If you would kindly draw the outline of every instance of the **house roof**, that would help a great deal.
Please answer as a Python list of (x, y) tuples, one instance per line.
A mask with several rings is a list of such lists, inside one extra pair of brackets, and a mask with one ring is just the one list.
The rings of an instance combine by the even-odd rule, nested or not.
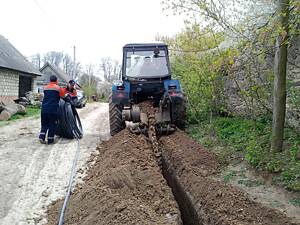
[(18, 71), (32, 75), (36, 75), (41, 76), (42, 74), (36, 69), (34, 67), (14, 46), (4, 37), (0, 34), (0, 67)]
[(47, 67), (51, 68), (52, 72), (53, 70), (54, 72), (58, 77), (59, 75), (59, 78), (66, 82), (67, 82), (71, 79), (69, 75), (64, 72), (60, 69), (52, 65), (48, 62), (46, 62), (42, 68), (41, 67), (40, 72), (43, 73), (43, 72)]

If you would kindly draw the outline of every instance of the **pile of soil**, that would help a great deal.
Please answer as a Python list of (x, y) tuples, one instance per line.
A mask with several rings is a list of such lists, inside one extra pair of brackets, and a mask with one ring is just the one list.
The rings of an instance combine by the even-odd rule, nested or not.
[[(106, 224), (120, 225), (125, 224), (144, 224), (148, 225), (173, 224), (182, 224), (181, 215), (184, 224), (221, 225), (293, 225), (298, 224), (279, 211), (266, 207), (259, 203), (253, 201), (242, 191), (213, 178), (219, 171), (219, 165), (216, 156), (191, 139), (183, 132), (178, 131), (171, 135), (161, 137), (159, 143), (162, 153), (163, 170), (161, 170), (155, 157), (150, 142), (145, 136), (132, 134), (127, 129), (112, 137), (109, 141), (98, 145), (99, 154), (95, 159), (95, 164), (89, 171), (84, 183), (77, 186), (74, 192), (71, 196), (65, 216), (65, 224), (81, 224), (85, 225)], [(48, 211), (48, 224), (57, 224), (63, 200), (51, 204)], [(175, 200), (171, 190), (161, 173), (163, 172), (172, 188), (179, 205)]]
[(263, 225), (288, 225), (297, 224), (280, 212), (276, 210), (265, 207), (259, 203), (253, 201), (243, 192), (222, 182), (214, 180), (212, 175), (217, 174), (219, 166), (215, 155), (207, 151), (197, 143), (191, 139), (183, 132), (177, 132), (169, 136), (160, 137), (160, 145), (162, 149), (163, 159), (167, 171), (170, 176), (171, 183), (177, 183), (178, 189), (183, 189), (177, 191), (185, 194), (195, 211), (193, 221), (189, 221), (190, 224), (217, 225), (242, 225)]
[[(160, 169), (157, 165), (156, 159), (153, 155), (151, 147), (146, 138), (142, 135), (137, 136), (125, 130), (113, 137), (108, 141), (98, 145), (99, 154), (93, 167), (88, 172), (88, 176), (84, 179), (86, 183), (76, 187), (74, 192), (71, 196), (65, 215), (65, 224), (97, 225), (118, 224), (147, 224), (151, 225), (170, 224), (181, 224), (180, 212), (171, 191), (161, 173)], [(63, 204), (62, 200), (51, 205), (48, 210), (48, 224), (57, 224), (60, 210)]]

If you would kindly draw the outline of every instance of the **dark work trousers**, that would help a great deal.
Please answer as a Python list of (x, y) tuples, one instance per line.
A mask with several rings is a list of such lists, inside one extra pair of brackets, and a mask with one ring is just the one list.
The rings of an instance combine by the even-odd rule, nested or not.
[(39, 137), (39, 139), (45, 140), (46, 134), (48, 130), (48, 144), (50, 144), (54, 142), (54, 138), (56, 126), (57, 125), (58, 115), (54, 113), (43, 113), (42, 111), (41, 116), (41, 129)]

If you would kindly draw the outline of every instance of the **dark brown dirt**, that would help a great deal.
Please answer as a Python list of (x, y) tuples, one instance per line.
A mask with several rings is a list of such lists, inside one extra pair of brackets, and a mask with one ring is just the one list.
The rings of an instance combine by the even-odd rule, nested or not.
[[(176, 202), (169, 187), (164, 179), (158, 166), (150, 145), (144, 136), (138, 136), (130, 133), (126, 129), (106, 142), (102, 143), (98, 147), (100, 153), (93, 168), (90, 169), (83, 185), (76, 188), (75, 192), (71, 196), (65, 216), (65, 224), (96, 225), (104, 225), (113, 224), (117, 225), (126, 224), (143, 224), (147, 225), (174, 224), (181, 224), (180, 213)], [(64, 201), (59, 201), (50, 206), (48, 213), (48, 224), (57, 224), (60, 210)]]
[(215, 155), (207, 151), (194, 141), (189, 138), (184, 132), (177, 132), (171, 135), (160, 139), (164, 161), (166, 162), (169, 172), (179, 183), (184, 192), (188, 194), (189, 199), (196, 209), (197, 220), (204, 225), (263, 225), (282, 225), (297, 224), (280, 212), (276, 210), (265, 207), (260, 204), (250, 200), (245, 193), (235, 188), (218, 181), (212, 179), (212, 175), (218, 172), (218, 164)]
[[(94, 167), (90, 169), (83, 185), (77, 186), (69, 202), (65, 217), (65, 224), (101, 225), (113, 224), (117, 225), (126, 224), (143, 224), (147, 225), (174, 224), (181, 224), (180, 213), (171, 191), (161, 174), (161, 171), (154, 156), (149, 140), (142, 135), (135, 135), (125, 130), (98, 146), (99, 154)], [(178, 193), (178, 186), (184, 196), (183, 200), (188, 212), (188, 220), (184, 220), (185, 224), (218, 225), (297, 225), (292, 220), (279, 211), (266, 207), (249, 199), (248, 195), (238, 189), (212, 178), (220, 171), (216, 156), (212, 153), (207, 151), (183, 132), (178, 131), (171, 135), (161, 137), (159, 143), (162, 153), (166, 174), (177, 182), (170, 183), (177, 185), (177, 190), (173, 190)], [(48, 224), (57, 224), (60, 210), (64, 201), (58, 201), (48, 208)], [(187, 200), (194, 206), (188, 207)]]

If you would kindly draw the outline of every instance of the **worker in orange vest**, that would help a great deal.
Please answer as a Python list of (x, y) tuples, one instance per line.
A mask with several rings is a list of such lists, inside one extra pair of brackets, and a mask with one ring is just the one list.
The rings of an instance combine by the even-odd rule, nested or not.
[(62, 93), (65, 98), (70, 98), (71, 101), (76, 101), (77, 99), (77, 92), (75, 88), (75, 86), (76, 82), (74, 80), (70, 80), (67, 85), (67, 87), (63, 88), (62, 89)]
[(48, 131), (48, 144), (53, 144), (54, 142), (54, 138), (56, 125), (58, 120), (58, 115), (59, 103), (60, 97), (63, 97), (63, 93), (61, 89), (58, 85), (57, 77), (52, 75), (51, 77), (50, 75), (50, 83), (44, 87), (44, 96), (42, 104), (41, 115), (41, 130), (39, 135), (39, 139), (40, 143), (45, 144), (47, 144), (46, 143), (45, 139)]

